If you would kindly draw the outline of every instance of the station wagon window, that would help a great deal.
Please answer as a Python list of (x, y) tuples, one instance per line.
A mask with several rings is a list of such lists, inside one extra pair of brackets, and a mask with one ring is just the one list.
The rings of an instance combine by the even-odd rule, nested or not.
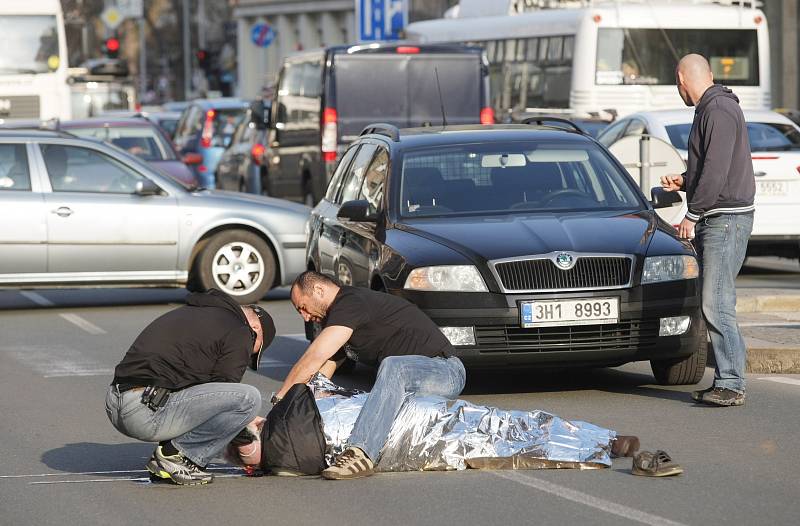
[(0, 144), (0, 191), (27, 191), (31, 190), (31, 185), (30, 176), (26, 146), (23, 144)]
[(381, 205), (383, 198), (387, 173), (389, 165), (389, 155), (385, 149), (379, 148), (364, 177), (361, 192), (362, 197), (369, 202), (369, 212), (372, 214), (376, 213), (381, 209)]
[(130, 194), (134, 193), (136, 183), (144, 177), (121, 163), (102, 153), (86, 148), (53, 144), (41, 145), (41, 150), (46, 166), (51, 185), (54, 192), (80, 192)]
[(346, 151), (340, 160), (328, 186), (325, 197), (329, 202), (334, 202), (341, 186), (343, 175), (349, 166), (352, 159), (360, 147), (356, 145), (347, 149)]
[(342, 184), (342, 189), (336, 202), (339, 204), (351, 200), (358, 199), (365, 171), (377, 147), (371, 144), (363, 144), (350, 167), (345, 174)]

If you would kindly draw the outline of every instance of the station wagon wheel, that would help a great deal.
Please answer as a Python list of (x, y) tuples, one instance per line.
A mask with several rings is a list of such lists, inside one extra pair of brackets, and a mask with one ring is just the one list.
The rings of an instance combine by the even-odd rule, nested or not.
[(203, 249), (198, 260), (198, 275), (203, 289), (216, 288), (232, 296), (238, 302), (242, 304), (254, 303), (261, 299), (272, 286), (275, 278), (276, 268), (274, 255), (264, 240), (253, 233), (241, 230), (228, 230), (214, 235)]
[(651, 368), (658, 383), (662, 385), (690, 385), (697, 384), (702, 378), (706, 367), (708, 347), (706, 325), (704, 321), (700, 319), (697, 331), (698, 335), (696, 343), (697, 348), (694, 353), (687, 357), (676, 360), (651, 360)]

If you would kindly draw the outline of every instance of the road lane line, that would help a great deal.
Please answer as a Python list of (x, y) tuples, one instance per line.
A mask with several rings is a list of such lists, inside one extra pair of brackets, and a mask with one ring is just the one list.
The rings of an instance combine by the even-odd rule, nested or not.
[(46, 378), (57, 377), (82, 376), (96, 376), (113, 374), (114, 369), (84, 356), (77, 350), (56, 344), (50, 346), (16, 346), (10, 349), (2, 349), (0, 352), (6, 352), (13, 358), (32, 369)]
[(687, 526), (681, 523), (674, 521), (633, 508), (619, 504), (578, 491), (570, 488), (516, 472), (504, 472), (496, 471), (491, 474), (553, 495), (568, 500), (594, 508), (630, 520), (653, 526)]
[[(0, 479), (32, 478), (49, 477), (64, 477), (69, 476), (92, 475), (117, 474), (128, 473), (148, 473), (146, 469), (136, 468), (138, 469), (122, 470), (96, 471), (82, 472), (43, 473), (39, 474), (7, 475), (0, 475)], [(220, 466), (216, 467), (212, 465), (205, 468), (210, 471), (223, 471), (235, 474), (239, 474), (245, 472), (241, 468), (237, 468), (228, 466)]]
[(40, 306), (47, 307), (51, 307), (56, 305), (54, 303), (41, 295), (35, 292), (29, 291), (20, 291), (19, 294)]
[(760, 380), (764, 380), (773, 382), (800, 386), (800, 379), (796, 379), (783, 377), (760, 377), (756, 379)]
[(307, 340), (305, 333), (297, 333), (293, 334), (279, 334), (276, 336), (292, 339), (304, 341), (308, 341)]
[[(129, 482), (131, 481), (152, 483), (151, 480), (149, 477), (130, 477), (116, 478), (92, 479), (70, 480), (48, 481), (41, 481), (29, 482), (28, 485), (45, 485), (68, 484), (97, 483), (122, 482)], [(248, 476), (244, 474), (215, 474), (214, 479), (231, 478), (243, 478)], [(153, 483), (154, 485), (164, 485), (173, 486), (173, 484), (167, 481)]]
[(800, 323), (789, 321), (784, 322), (741, 322), (737, 324), (741, 327), (788, 327), (786, 328), (800, 327)]
[(59, 316), (80, 328), (90, 334), (95, 335), (106, 334), (106, 331), (78, 315), (70, 313), (61, 313)]

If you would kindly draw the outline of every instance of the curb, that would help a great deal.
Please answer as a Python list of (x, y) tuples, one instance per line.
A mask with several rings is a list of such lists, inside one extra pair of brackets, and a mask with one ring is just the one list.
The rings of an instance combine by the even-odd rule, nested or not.
[(786, 312), (795, 311), (800, 311), (800, 295), (796, 294), (741, 296), (737, 299), (736, 309), (736, 313)]

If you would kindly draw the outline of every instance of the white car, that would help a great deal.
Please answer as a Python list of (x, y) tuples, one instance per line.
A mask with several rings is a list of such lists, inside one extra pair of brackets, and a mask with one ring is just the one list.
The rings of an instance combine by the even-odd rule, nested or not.
[[(771, 255), (795, 258), (800, 257), (800, 223), (796, 220), (800, 199), (800, 128), (786, 117), (776, 112), (769, 111), (745, 110), (744, 115), (747, 124), (756, 181), (755, 212), (754, 226), (748, 249), (748, 255)], [(694, 115), (694, 108), (655, 111), (634, 113), (616, 121), (601, 132), (597, 140), (608, 147), (625, 137), (646, 134), (670, 142), (686, 160), (689, 135)]]

